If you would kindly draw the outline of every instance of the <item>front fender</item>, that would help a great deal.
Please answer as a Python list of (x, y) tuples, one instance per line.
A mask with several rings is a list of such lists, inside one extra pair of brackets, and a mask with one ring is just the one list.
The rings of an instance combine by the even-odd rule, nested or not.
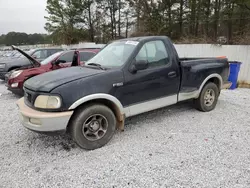
[(72, 104), (69, 108), (69, 110), (72, 110), (76, 108), (82, 104), (87, 103), (85, 102), (91, 101), (97, 99), (105, 99), (111, 102), (116, 105), (116, 106), (119, 110), (122, 113), (120, 114), (125, 114), (124, 108), (123, 107), (120, 101), (115, 97), (111, 95), (103, 93), (98, 93), (94, 94), (88, 95), (82, 98), (81, 98)]

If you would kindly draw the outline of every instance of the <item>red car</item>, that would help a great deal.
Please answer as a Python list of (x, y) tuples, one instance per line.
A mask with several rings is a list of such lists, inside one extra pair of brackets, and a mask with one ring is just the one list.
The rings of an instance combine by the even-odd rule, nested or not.
[(13, 46), (13, 48), (21, 53), (30, 60), (31, 64), (30, 66), (17, 69), (13, 71), (8, 75), (6, 75), (6, 81), (7, 81), (6, 85), (8, 89), (9, 90), (14, 93), (19, 95), (23, 95), (23, 85), (26, 80), (37, 75), (47, 72), (55, 70), (72, 66), (77, 66), (82, 65), (88, 60), (93, 57), (97, 52), (98, 54), (99, 49), (88, 49), (74, 50), (57, 52), (41, 62), (40, 63), (30, 56), (18, 48)]

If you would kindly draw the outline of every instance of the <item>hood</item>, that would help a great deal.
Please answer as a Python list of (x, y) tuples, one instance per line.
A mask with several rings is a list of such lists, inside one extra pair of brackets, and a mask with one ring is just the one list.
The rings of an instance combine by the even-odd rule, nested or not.
[(49, 72), (39, 75), (27, 80), (24, 85), (24, 87), (33, 91), (45, 92), (49, 92), (59, 86), (75, 80), (92, 76), (106, 72), (98, 69), (94, 69), (85, 67), (72, 67), (70, 68), (65, 68)]
[(31, 56), (26, 53), (17, 47), (13, 45), (12, 44), (12, 49), (15, 50), (16, 50), (26, 57), (26, 58), (30, 60), (31, 64), (36, 67), (41, 65), (40, 64), (40, 63)]

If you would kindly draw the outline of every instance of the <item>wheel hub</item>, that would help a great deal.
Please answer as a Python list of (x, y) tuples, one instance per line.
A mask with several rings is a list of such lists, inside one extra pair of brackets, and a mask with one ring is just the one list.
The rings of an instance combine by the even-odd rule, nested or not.
[(204, 102), (206, 106), (212, 106), (215, 100), (215, 94), (214, 90), (210, 89), (208, 89), (205, 94), (204, 97)]
[(104, 116), (100, 114), (94, 114), (90, 116), (89, 116), (84, 123), (82, 127), (82, 130), (83, 136), (87, 139), (91, 141), (95, 141), (100, 139), (106, 134), (108, 127), (108, 122), (105, 116)]
[(89, 128), (92, 132), (96, 132), (100, 127), (100, 123), (98, 121), (94, 121), (90, 123)]

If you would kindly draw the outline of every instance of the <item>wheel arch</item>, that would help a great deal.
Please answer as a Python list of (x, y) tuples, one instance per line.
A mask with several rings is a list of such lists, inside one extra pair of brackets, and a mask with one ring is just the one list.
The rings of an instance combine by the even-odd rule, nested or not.
[[(85, 105), (88, 105), (92, 103), (95, 104), (102, 104), (110, 108), (113, 112), (114, 113), (117, 120), (117, 126), (120, 130), (124, 130), (124, 124), (125, 116), (125, 112), (123, 107), (119, 100), (113, 96), (112, 96), (108, 94), (104, 94), (100, 93), (101, 94), (97, 94), (89, 95), (78, 100), (72, 104), (69, 108), (69, 110), (74, 110), (74, 113), (77, 111)], [(72, 116), (73, 117), (74, 114)]]
[(223, 82), (222, 78), (219, 74), (215, 73), (213, 74), (212, 74), (207, 77), (206, 78), (202, 83), (199, 88), (199, 94), (200, 94), (204, 86), (209, 82), (215, 83), (218, 87), (220, 91), (221, 90), (223, 83)]

